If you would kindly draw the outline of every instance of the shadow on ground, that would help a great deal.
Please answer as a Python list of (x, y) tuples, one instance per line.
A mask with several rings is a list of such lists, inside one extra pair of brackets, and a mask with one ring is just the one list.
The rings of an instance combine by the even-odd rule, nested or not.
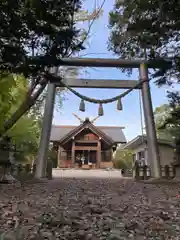
[(139, 240), (144, 239), (177, 239), (180, 235), (180, 212), (179, 183), (170, 187), (166, 185), (145, 184), (141, 182), (135, 182), (129, 179), (116, 178), (98, 179), (91, 178), (86, 179), (70, 177), (68, 178), (57, 178), (51, 181), (45, 181), (34, 184), (24, 183), (22, 187), (20, 184), (4, 185), (0, 185), (0, 229), (1, 239), (39, 239), (57, 239), (102, 240), (118, 240), (135, 239)]

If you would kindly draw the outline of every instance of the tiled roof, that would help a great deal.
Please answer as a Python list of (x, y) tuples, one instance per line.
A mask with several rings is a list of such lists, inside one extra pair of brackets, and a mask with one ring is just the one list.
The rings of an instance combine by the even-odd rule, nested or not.
[[(121, 148), (124, 149), (134, 149), (143, 144), (143, 143), (147, 143), (147, 139), (145, 135), (144, 136), (140, 135), (138, 135), (138, 136), (130, 141)], [(172, 147), (174, 147), (174, 143), (171, 141), (164, 139), (156, 139), (158, 140), (158, 144), (162, 145), (166, 145)]]
[[(126, 143), (126, 139), (124, 134), (122, 130), (122, 127), (106, 126), (95, 126), (98, 128), (113, 140), (114, 142), (119, 143)], [(73, 130), (79, 126), (72, 125), (68, 126), (64, 125), (57, 126), (59, 125), (53, 125), (52, 127), (50, 141), (58, 141), (60, 140), (66, 135)]]

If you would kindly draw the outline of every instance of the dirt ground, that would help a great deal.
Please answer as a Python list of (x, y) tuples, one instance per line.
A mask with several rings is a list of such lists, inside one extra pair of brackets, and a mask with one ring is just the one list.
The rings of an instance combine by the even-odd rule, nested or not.
[(99, 240), (97, 239), (112, 240), (118, 240), (135, 239), (139, 240), (146, 239), (160, 239), (164, 240), (169, 239), (180, 239), (180, 184), (164, 185), (146, 184), (128, 179), (118, 178), (88, 178), (62, 177), (40, 183), (25, 183), (22, 187), (19, 183), (11, 185), (0, 185), (0, 239), (17, 239), (32, 239), (37, 240), (46, 239)]

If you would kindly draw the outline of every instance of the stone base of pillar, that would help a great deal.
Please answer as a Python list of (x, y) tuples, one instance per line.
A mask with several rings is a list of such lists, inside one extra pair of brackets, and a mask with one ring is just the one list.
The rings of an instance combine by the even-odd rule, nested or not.
[(11, 175), (10, 170), (10, 162), (5, 162), (3, 165), (1, 161), (0, 172), (0, 183), (7, 184), (12, 183), (18, 181)]
[(174, 180), (180, 180), (180, 165), (179, 164), (175, 166), (175, 176)]
[(2, 177), (1, 175), (0, 182), (2, 184), (9, 184), (14, 183), (19, 181), (13, 177), (10, 173), (8, 173), (4, 174)]

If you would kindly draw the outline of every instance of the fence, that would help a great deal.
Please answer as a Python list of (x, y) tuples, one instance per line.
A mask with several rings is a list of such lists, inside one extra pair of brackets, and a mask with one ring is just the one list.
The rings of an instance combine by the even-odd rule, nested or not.
[[(9, 173), (16, 178), (21, 177), (30, 177), (34, 175), (35, 171), (35, 165), (34, 165), (32, 170), (31, 165), (32, 164), (21, 164), (17, 162), (19, 161), (26, 160), (21, 158), (21, 153), (23, 153), (23, 151), (19, 149), (19, 151), (16, 147), (16, 146), (11, 143), (11, 139), (8, 137), (3, 138), (5, 139), (0, 139), (0, 181), (3, 181), (5, 175), (9, 174)], [(52, 179), (52, 161), (48, 161), (46, 173), (46, 175), (48, 179)]]
[[(138, 166), (138, 164), (134, 167), (133, 172), (133, 177), (138, 180), (145, 180), (151, 178), (151, 170), (149, 166), (145, 165), (143, 165), (143, 166), (139, 164)], [(163, 165), (160, 166), (161, 178), (170, 179), (174, 178), (176, 174), (175, 171), (175, 167), (170, 165), (161, 166)]]
[[(4, 167), (5, 166), (0, 166), (1, 170), (2, 168), (0, 176), (1, 182), (4, 178), (5, 174), (11, 174), (14, 178), (21, 179), (28, 179), (34, 177), (35, 172), (36, 168), (36, 167), (35, 163), (32, 168), (31, 165), (32, 164), (21, 165), (23, 164), (11, 164), (11, 165)], [(46, 176), (50, 181), (52, 178), (52, 162), (50, 161), (48, 161), (46, 172)]]
[[(32, 168), (30, 164), (23, 165), (19, 164), (12, 164), (9, 169), (9, 173), (16, 178), (17, 178), (24, 175), (25, 176), (31, 176), (33, 177), (35, 173), (36, 167), (35, 163)], [(48, 161), (47, 166), (46, 172), (46, 176), (50, 181), (52, 178), (52, 162), (50, 161)]]
[(18, 164), (13, 164), (9, 167), (11, 168), (9, 169), (11, 174), (16, 177), (17, 176), (21, 175), (22, 174), (28, 174), (32, 173), (31, 169), (31, 165), (29, 164), (24, 165)]
[(127, 169), (123, 171), (122, 175), (125, 177), (133, 177), (133, 170), (131, 169)]

